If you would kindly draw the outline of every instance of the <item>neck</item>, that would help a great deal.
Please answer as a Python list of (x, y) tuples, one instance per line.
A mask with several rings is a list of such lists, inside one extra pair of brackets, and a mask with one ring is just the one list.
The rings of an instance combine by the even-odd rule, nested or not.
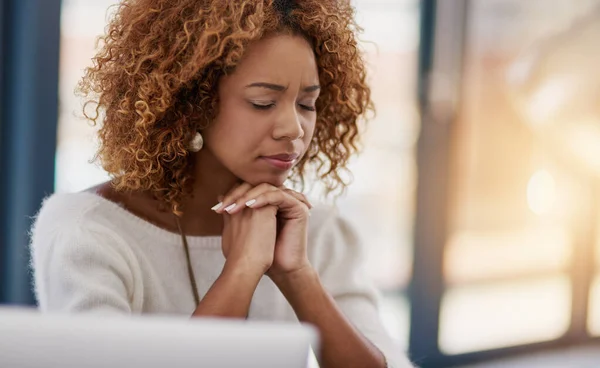
[(210, 209), (219, 202), (219, 197), (228, 193), (231, 188), (240, 180), (215, 159), (211, 152), (205, 149), (196, 154), (194, 166), (194, 183), (191, 195), (183, 200), (183, 213), (182, 222), (186, 233), (190, 234), (199, 233), (210, 235), (220, 235), (222, 232), (223, 224), (222, 215), (217, 214)]

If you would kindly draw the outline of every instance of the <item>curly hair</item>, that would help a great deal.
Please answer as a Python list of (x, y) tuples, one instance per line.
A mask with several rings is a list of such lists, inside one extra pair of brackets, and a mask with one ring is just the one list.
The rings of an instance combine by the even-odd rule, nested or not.
[(313, 46), (322, 92), (316, 103), (317, 119), (314, 135), (306, 154), (294, 169), (290, 178), (304, 185), (306, 168), (310, 166), (329, 192), (345, 189), (348, 183), (340, 176), (350, 158), (357, 150), (359, 132), (358, 122), (362, 115), (373, 109), (370, 89), (366, 83), (366, 67), (356, 39), (356, 33), (361, 31), (354, 21), (354, 11), (348, 0), (124, 0), (118, 4), (103, 36), (99, 38), (99, 50), (78, 86), (79, 93), (86, 99), (82, 113), (95, 124), (101, 121), (99, 132), (100, 145), (95, 158), (112, 177), (116, 190), (147, 190), (177, 213), (191, 185), (193, 160), (186, 146), (196, 132), (211, 123), (218, 111), (218, 97), (217, 88), (220, 77), (234, 71), (249, 44), (269, 34), (289, 33), (303, 36)]

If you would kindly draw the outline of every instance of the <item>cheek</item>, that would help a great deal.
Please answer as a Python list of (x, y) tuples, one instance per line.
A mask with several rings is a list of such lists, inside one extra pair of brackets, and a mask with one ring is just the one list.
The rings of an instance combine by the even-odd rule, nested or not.
[(229, 106), (225, 109), (222, 109), (213, 124), (212, 131), (210, 137), (212, 140), (211, 144), (217, 151), (222, 152), (226, 151), (230, 154), (251, 154), (253, 150), (257, 147), (264, 136), (261, 126), (255, 122), (250, 114), (242, 108), (234, 108)]
[(256, 139), (257, 131), (250, 128), (249, 124), (242, 120), (230, 120), (226, 121), (221, 121), (216, 124), (213, 137), (214, 141), (213, 143), (223, 147), (226, 147), (228, 151), (232, 151), (245, 150), (247, 146), (253, 144)]
[(304, 129), (305, 136), (304, 136), (303, 140), (305, 143), (311, 141), (313, 136), (315, 132), (316, 126), (316, 122), (314, 121), (310, 121), (309, 123), (305, 124)]

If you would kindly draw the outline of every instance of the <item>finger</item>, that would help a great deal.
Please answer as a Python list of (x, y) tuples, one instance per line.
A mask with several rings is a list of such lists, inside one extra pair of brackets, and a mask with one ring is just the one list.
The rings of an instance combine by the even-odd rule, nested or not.
[(276, 187), (267, 183), (263, 183), (249, 190), (237, 199), (234, 207), (227, 212), (231, 214), (237, 213), (243, 210), (244, 208), (249, 207), (248, 204), (253, 200), (263, 194), (269, 192), (274, 191), (278, 191), (280, 190)]
[(304, 194), (298, 192), (291, 189), (286, 188), (284, 191), (290, 195), (294, 197), (300, 201), (307, 205), (308, 208), (312, 210), (313, 206)]
[[(225, 198), (225, 195), (221, 194), (217, 196), (217, 199), (218, 203), (214, 206), (211, 209), (211, 210), (216, 211), (223, 207), (223, 202)], [(234, 184), (230, 190), (229, 189), (230, 192), (239, 187), (244, 182), (237, 182), (239, 183)]]
[(295, 218), (307, 216), (309, 215), (309, 209), (307, 205), (293, 196), (281, 190), (276, 190), (263, 193), (254, 199), (247, 202), (247, 206), (253, 209), (261, 208), (269, 205), (277, 207), (280, 213), (287, 217)]
[(235, 206), (234, 206), (239, 197), (243, 196), (246, 192), (252, 188), (252, 185), (247, 183), (243, 183), (237, 186), (236, 186), (226, 194), (221, 202), (214, 207), (213, 206), (214, 211), (221, 214), (226, 211), (230, 212)]

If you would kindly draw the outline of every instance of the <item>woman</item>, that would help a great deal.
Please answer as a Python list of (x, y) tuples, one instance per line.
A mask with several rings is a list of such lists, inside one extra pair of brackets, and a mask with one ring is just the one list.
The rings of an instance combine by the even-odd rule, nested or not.
[(303, 195), (283, 186), (288, 178), (301, 182), (311, 166), (327, 189), (334, 191), (346, 186), (340, 175), (356, 146), (358, 118), (371, 108), (370, 91), (365, 82), (365, 67), (355, 39), (353, 10), (347, 1), (219, 0), (126, 0), (121, 3), (102, 40), (103, 46), (79, 86), (95, 113), (86, 116), (95, 122), (101, 118), (99, 159), (114, 180), (81, 193), (54, 195), (45, 201), (32, 231), (32, 251), (36, 290), (41, 310), (116, 313), (157, 313), (276, 320), (298, 320), (316, 325), (322, 335), (322, 367), (402, 367), (410, 365), (385, 333), (379, 320), (373, 290), (359, 273), (360, 252), (352, 229), (330, 209), (314, 208)]

